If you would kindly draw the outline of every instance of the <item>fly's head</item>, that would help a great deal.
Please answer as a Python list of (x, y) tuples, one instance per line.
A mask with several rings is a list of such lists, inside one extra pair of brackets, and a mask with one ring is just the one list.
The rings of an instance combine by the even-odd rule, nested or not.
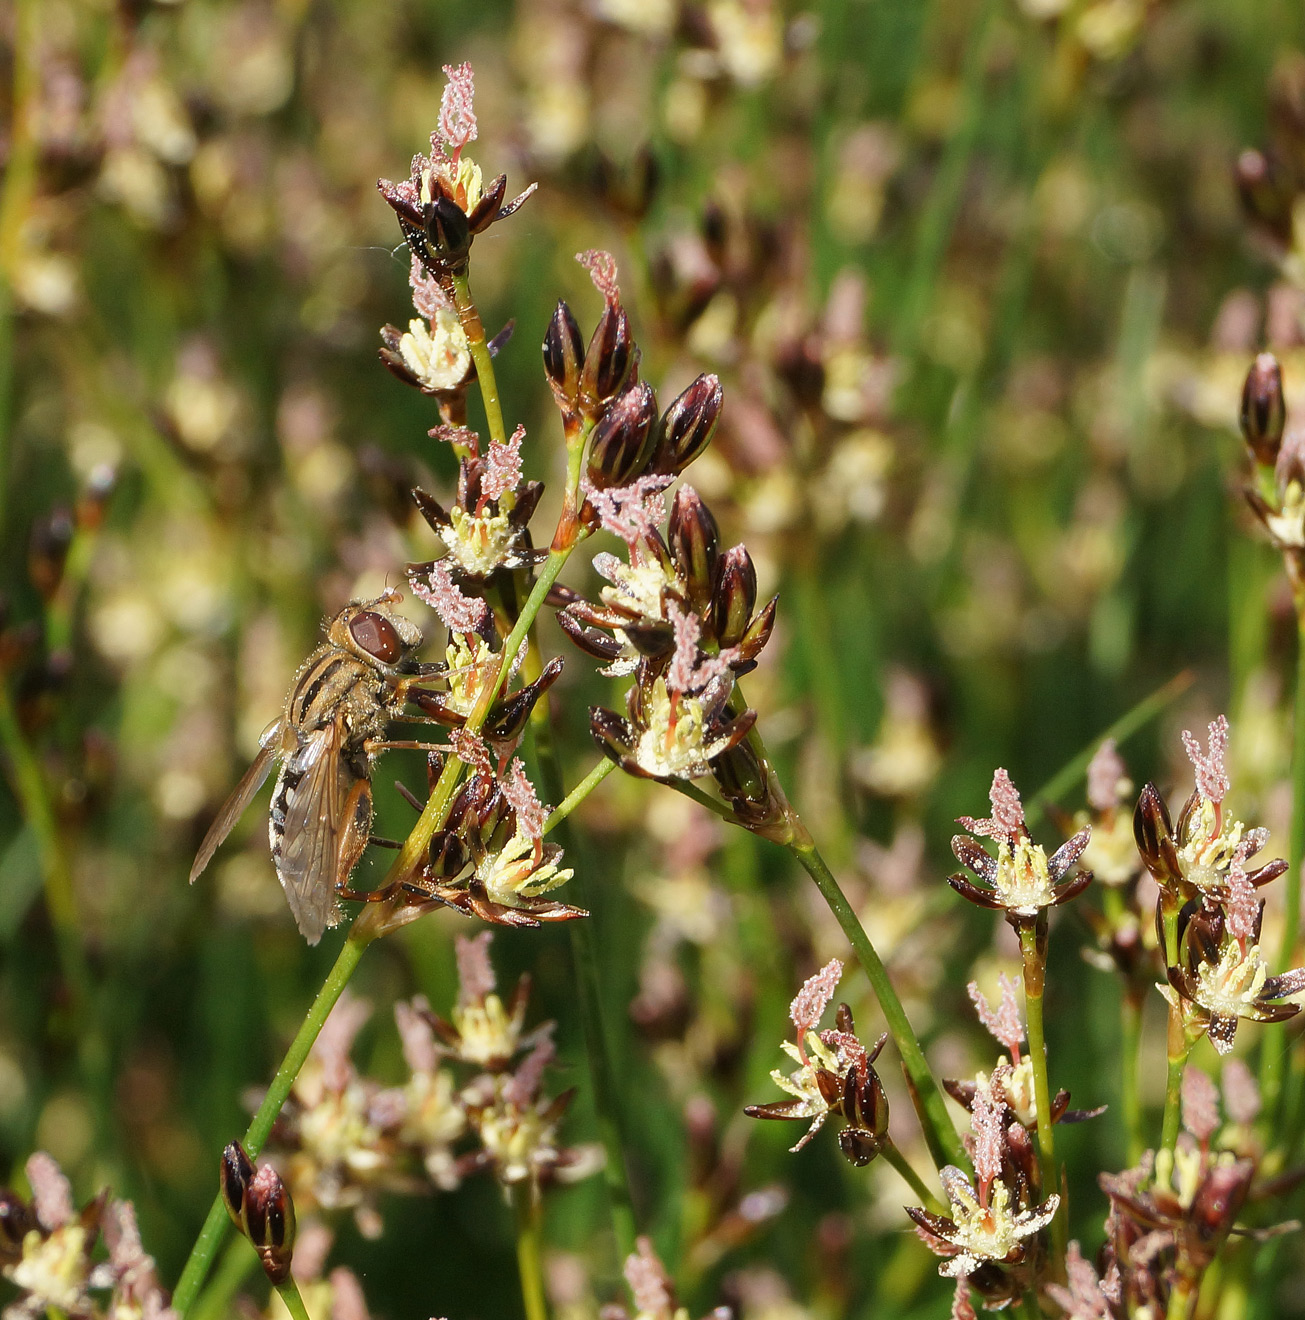
[(399, 613), (395, 607), (402, 598), (400, 593), (390, 590), (370, 601), (352, 602), (336, 615), (328, 627), (328, 637), (331, 643), (353, 653), (383, 673), (390, 674), (404, 671), (412, 654), (422, 643), (422, 635), (418, 628)]

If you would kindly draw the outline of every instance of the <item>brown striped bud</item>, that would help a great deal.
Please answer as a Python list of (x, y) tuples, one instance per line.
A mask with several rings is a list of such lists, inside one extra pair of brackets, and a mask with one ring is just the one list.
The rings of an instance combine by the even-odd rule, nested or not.
[(702, 374), (675, 399), (661, 419), (652, 470), (660, 474), (677, 475), (705, 450), (713, 435), (723, 406), (723, 390), (719, 379), (713, 374)]
[(243, 1215), (245, 1232), (257, 1251), (267, 1277), (275, 1285), (283, 1284), (290, 1275), (296, 1231), (296, 1219), (292, 1198), (280, 1177), (270, 1165), (263, 1165), (255, 1173), (246, 1190)]
[(741, 543), (725, 552), (721, 560), (720, 569), (712, 603), (712, 628), (720, 647), (724, 649), (738, 645), (746, 634), (756, 602), (757, 582), (754, 565), (745, 547)]
[(1147, 782), (1141, 793), (1135, 809), (1133, 822), (1135, 842), (1143, 861), (1154, 878), (1162, 886), (1180, 878), (1181, 872), (1173, 837), (1173, 831), (1166, 803), (1154, 784)]
[(255, 1173), (254, 1167), (239, 1142), (232, 1142), (223, 1151), (220, 1163), (220, 1191), (224, 1205), (230, 1218), (237, 1228), (244, 1232), (242, 1213), (247, 1188)]
[(589, 452), (587, 468), (589, 482), (596, 489), (627, 486), (646, 470), (654, 437), (653, 428), (657, 418), (657, 407), (654, 393), (648, 383), (640, 383), (627, 390), (608, 406), (594, 430)]
[(425, 210), (425, 230), (433, 256), (452, 273), (459, 273), (466, 265), (472, 237), (466, 214), (454, 201), (439, 194)]
[(567, 304), (559, 300), (543, 341), (543, 358), (545, 370), (558, 405), (565, 412), (573, 411), (577, 408), (585, 352), (580, 329)]
[(701, 617), (707, 614), (716, 582), (720, 558), (718, 526), (712, 514), (693, 488), (686, 485), (677, 491), (668, 522), (667, 534), (671, 556), (678, 576), (685, 586), (691, 608)]
[(1281, 370), (1275, 357), (1268, 352), (1257, 356), (1246, 377), (1241, 400), (1240, 423), (1242, 434), (1257, 463), (1270, 468), (1276, 463), (1285, 426), (1285, 408)]
[(638, 356), (627, 314), (618, 303), (607, 302), (586, 353), (581, 375), (580, 390), (580, 404), (590, 417), (596, 418), (602, 412), (602, 405), (620, 393), (629, 381)]

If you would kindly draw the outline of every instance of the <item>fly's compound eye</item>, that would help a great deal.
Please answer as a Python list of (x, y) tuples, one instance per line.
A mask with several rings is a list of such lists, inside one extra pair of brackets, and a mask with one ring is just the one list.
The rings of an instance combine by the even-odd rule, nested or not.
[(364, 611), (353, 618), (349, 624), (349, 631), (355, 643), (364, 651), (384, 664), (395, 664), (402, 658), (403, 644), (395, 627), (384, 616), (372, 611)]

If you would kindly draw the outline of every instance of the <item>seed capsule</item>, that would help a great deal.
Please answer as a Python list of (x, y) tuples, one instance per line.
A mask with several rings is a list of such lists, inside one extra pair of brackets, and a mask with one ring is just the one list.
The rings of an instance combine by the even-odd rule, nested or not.
[(654, 472), (671, 475), (680, 473), (704, 451), (712, 438), (723, 406), (723, 389), (718, 378), (712, 374), (702, 374), (675, 399), (661, 420), (652, 468)]
[(619, 304), (609, 302), (605, 306), (601, 318), (588, 346), (581, 374), (580, 393), (581, 405), (592, 419), (601, 414), (603, 404), (612, 399), (624, 389), (637, 362), (637, 352), (627, 314)]
[(1240, 420), (1242, 434), (1258, 463), (1271, 468), (1276, 463), (1285, 425), (1285, 407), (1280, 366), (1273, 354), (1263, 353), (1257, 356), (1246, 377), (1241, 401)]
[(713, 515), (691, 486), (681, 486), (676, 495), (669, 518), (667, 532), (670, 550), (677, 574), (686, 586), (691, 608), (702, 617), (708, 612), (720, 563), (719, 530)]
[(653, 440), (653, 427), (657, 417), (656, 398), (650, 386), (641, 382), (627, 390), (608, 406), (594, 431), (589, 453), (587, 471), (590, 484), (597, 488), (624, 487), (646, 471)]
[(722, 559), (712, 606), (713, 629), (721, 649), (738, 645), (746, 634), (756, 601), (757, 587), (755, 568), (746, 548), (740, 544), (726, 551)]
[(544, 367), (559, 407), (565, 412), (574, 411), (578, 403), (585, 352), (580, 329), (566, 302), (559, 301), (549, 325), (543, 344)]
[(471, 244), (471, 232), (465, 212), (452, 200), (440, 195), (426, 208), (425, 229), (434, 257), (453, 274), (457, 274), (465, 267)]

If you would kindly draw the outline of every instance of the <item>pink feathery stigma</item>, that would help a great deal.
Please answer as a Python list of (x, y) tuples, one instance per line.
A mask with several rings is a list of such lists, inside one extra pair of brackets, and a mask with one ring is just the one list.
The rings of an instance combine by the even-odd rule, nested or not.
[(496, 989), (496, 978), (489, 953), (493, 932), (486, 930), (473, 937), (455, 937), (455, 957), (459, 981), (459, 993), (458, 1000), (460, 1004), (481, 1003)]
[(52, 1156), (39, 1150), (28, 1159), (25, 1169), (32, 1194), (34, 1211), (42, 1227), (52, 1232), (71, 1222), (75, 1215), (71, 1185)]
[(477, 137), (477, 121), (473, 111), (474, 79), (471, 65), (465, 62), (460, 65), (444, 65), (443, 69), (448, 81), (443, 93), (438, 121), (438, 137), (453, 150), (455, 161), (466, 144)]
[(1001, 840), (1026, 833), (1025, 820), (1020, 796), (1004, 767), (995, 771), (989, 795), (992, 812), (992, 818), (979, 820), (969, 817), (958, 818), (958, 823), (975, 835)]
[(672, 1314), (675, 1309), (674, 1299), (667, 1274), (648, 1237), (642, 1236), (637, 1239), (637, 1253), (627, 1257), (623, 1271), (633, 1299), (638, 1314), (656, 1317)]
[(102, 1222), (105, 1244), (109, 1252), (109, 1261), (120, 1282), (126, 1281), (126, 1276), (150, 1269), (153, 1263), (151, 1258), (144, 1252), (133, 1203), (119, 1200), (109, 1204)]
[(509, 1080), (505, 1089), (505, 1099), (520, 1110), (533, 1103), (542, 1083), (544, 1072), (556, 1057), (556, 1046), (550, 1037), (545, 1036), (538, 1043)]
[(1248, 1066), (1240, 1059), (1231, 1059), (1224, 1063), (1221, 1074), (1224, 1111), (1232, 1122), (1245, 1126), (1254, 1122), (1261, 1109), (1261, 1099), (1258, 1085)]
[(449, 301), (437, 282), (417, 256), (413, 254), (410, 266), (409, 282), (412, 290), (414, 306), (418, 314), (433, 323), (440, 309), (450, 306)]
[(696, 613), (682, 611), (676, 601), (672, 600), (667, 603), (667, 617), (674, 629), (675, 649), (665, 677), (667, 687), (670, 692), (687, 693), (698, 692), (727, 671), (737, 653), (735, 648), (728, 648), (716, 656), (705, 655), (699, 648), (701, 629), (700, 622)]
[(502, 795), (515, 811), (517, 826), (523, 836), (537, 843), (541, 838), (551, 809), (540, 802), (535, 789), (527, 777), (524, 765), (520, 758), (513, 758), (507, 773), (501, 780)]
[(835, 1029), (820, 1031), (820, 1039), (825, 1045), (839, 1054), (841, 1063), (848, 1069), (854, 1069), (862, 1083), (867, 1080), (870, 1066), (868, 1053), (860, 1040), (853, 1034)]
[(526, 433), (523, 425), (518, 425), (512, 435), (503, 443), (491, 440), (481, 479), (481, 495), (488, 499), (498, 499), (507, 491), (515, 488), (521, 478), (522, 467), (520, 448)]
[(1225, 905), (1228, 930), (1243, 948), (1255, 939), (1259, 912), (1259, 903), (1255, 888), (1248, 877), (1245, 865), (1249, 849), (1244, 841), (1236, 849), (1231, 860), (1228, 875), (1228, 895)]
[(800, 1034), (814, 1029), (818, 1024), (834, 993), (843, 972), (843, 964), (837, 959), (831, 959), (824, 967), (805, 981), (790, 1006), (790, 1017)]
[(620, 294), (617, 279), (618, 272), (615, 258), (607, 251), (596, 249), (591, 249), (576, 255), (576, 260), (587, 269), (595, 286), (609, 304), (619, 304)]
[(437, 1063), (433, 1030), (424, 1014), (429, 1010), (429, 1004), (423, 996), (418, 995), (411, 1001), (395, 1001), (394, 1016), (405, 1060), (413, 1075), (434, 1073)]
[(598, 515), (603, 528), (619, 537), (633, 550), (636, 544), (658, 530), (665, 519), (664, 490), (674, 480), (671, 476), (648, 474), (626, 486), (601, 489), (585, 487), (586, 498)]
[(1219, 1127), (1218, 1089), (1212, 1079), (1198, 1067), (1189, 1064), (1184, 1072), (1181, 1085), (1181, 1099), (1183, 1126), (1203, 1145), (1207, 1143)]
[(473, 455), (479, 454), (479, 435), (472, 429), (462, 426), (442, 424), (428, 430), (428, 436), (438, 441), (465, 448)]
[(1182, 739), (1188, 756), (1194, 766), (1196, 783), (1199, 793), (1215, 806), (1220, 805), (1230, 786), (1226, 766), (1229, 726), (1225, 716), (1220, 715), (1208, 725), (1208, 751), (1203, 752), (1199, 742), (1188, 729), (1182, 732)]
[(956, 1286), (950, 1314), (950, 1320), (977, 1320), (976, 1312), (970, 1298), (970, 1287), (966, 1276), (961, 1276), (956, 1279)]
[(450, 731), (450, 740), (455, 756), (479, 775), (488, 780), (493, 778), (493, 759), (487, 746), (479, 735), (464, 728)]
[(1020, 984), (1019, 978), (1012, 979), (1001, 973), (999, 980), (1002, 1000), (994, 1011), (976, 982), (972, 981), (966, 987), (981, 1023), (998, 1042), (1011, 1052), (1012, 1060), (1018, 1060), (1020, 1045), (1024, 1039), (1025, 1034), (1020, 1015), (1017, 994)]
[(974, 1134), (973, 1159), (976, 1174), (984, 1188), (1000, 1175), (1006, 1143), (1005, 1122), (1005, 1083), (1012, 1070), (1006, 1065), (999, 1065), (991, 1074), (987, 1086), (976, 1088), (971, 1114), (971, 1126)]
[(310, 1052), (322, 1068), (324, 1084), (329, 1091), (339, 1094), (345, 1090), (356, 1074), (350, 1056), (355, 1037), (372, 1014), (371, 1005), (346, 989), (332, 1009)]
[(1087, 769), (1087, 801), (1094, 811), (1102, 813), (1115, 809), (1120, 799), (1120, 786), (1127, 778), (1126, 767), (1118, 753), (1115, 740), (1111, 738), (1104, 741), (1093, 757)]
[(427, 574), (425, 583), (415, 575), (410, 577), (409, 581), (415, 595), (436, 610), (442, 622), (451, 633), (469, 634), (477, 632), (488, 618), (488, 608), (482, 599), (465, 596), (453, 581), (447, 565), (442, 560), (433, 565)]
[(1094, 1266), (1083, 1257), (1078, 1243), (1074, 1241), (1069, 1244), (1065, 1259), (1067, 1286), (1050, 1282), (1045, 1287), (1046, 1294), (1074, 1320), (1111, 1320), (1110, 1298), (1098, 1277)]

